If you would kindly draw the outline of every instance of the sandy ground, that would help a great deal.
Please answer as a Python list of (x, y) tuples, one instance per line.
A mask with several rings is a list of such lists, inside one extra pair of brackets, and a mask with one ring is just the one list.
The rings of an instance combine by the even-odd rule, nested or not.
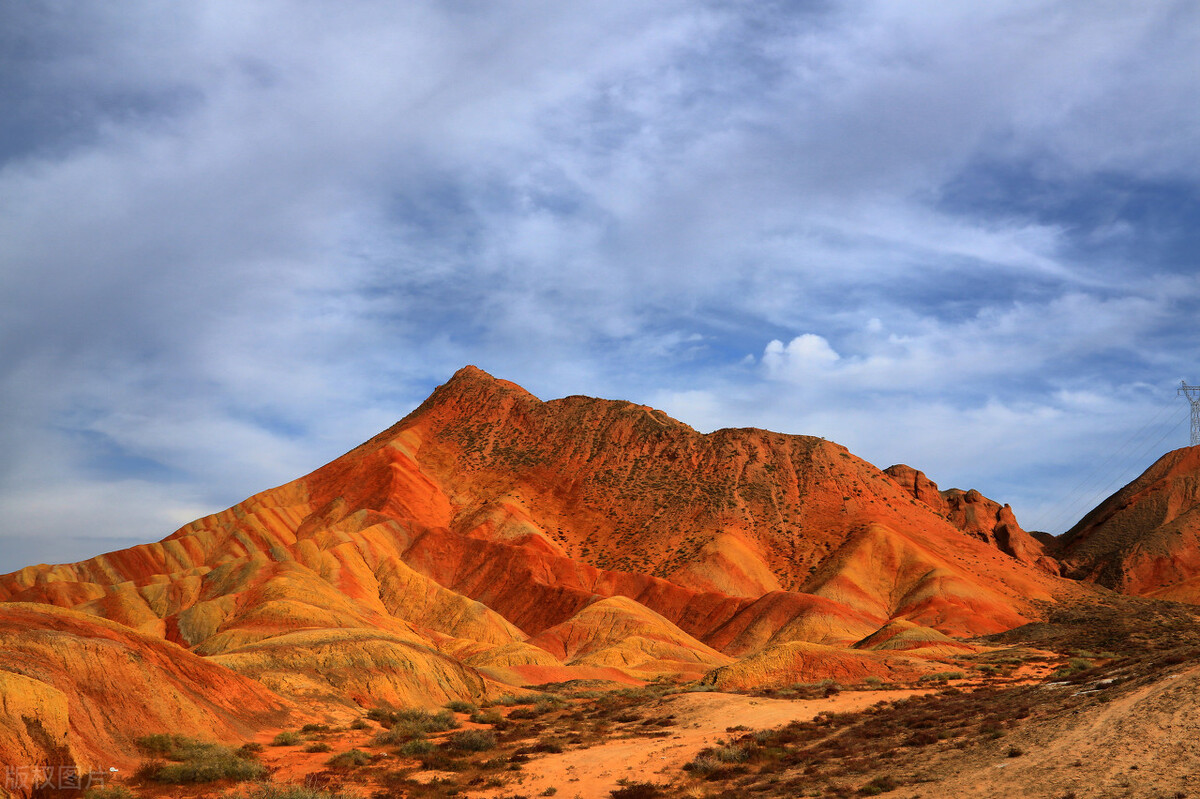
[(824, 711), (845, 712), (859, 710), (881, 701), (888, 701), (929, 692), (911, 690), (844, 692), (829, 698), (809, 700), (779, 700), (713, 692), (680, 694), (668, 697), (646, 711), (648, 715), (674, 714), (677, 724), (670, 728), (671, 737), (620, 739), (586, 749), (546, 755), (530, 761), (519, 777), (504, 790), (478, 795), (495, 797), (516, 792), (531, 796), (542, 795), (547, 788), (557, 788), (556, 796), (568, 799), (606, 799), (621, 779), (664, 783), (682, 776), (681, 767), (702, 749), (743, 733), (728, 733), (727, 728), (740, 725), (753, 729), (767, 729), (780, 726), (794, 720), (807, 720)]
[[(922, 690), (887, 690), (883, 691), (843, 692), (829, 698), (805, 700), (782, 700), (713, 692), (686, 693), (669, 696), (641, 710), (648, 715), (674, 715), (676, 725), (667, 729), (670, 737), (615, 739), (591, 748), (534, 756), (504, 788), (489, 792), (469, 792), (472, 797), (497, 797), (519, 793), (531, 796), (542, 795), (547, 788), (557, 788), (556, 796), (566, 799), (606, 799), (622, 779), (665, 783), (682, 776), (681, 767), (703, 749), (743, 733), (728, 733), (727, 728), (741, 725), (753, 730), (774, 728), (795, 720), (809, 720), (822, 711), (847, 712), (862, 709), (874, 704), (929, 692)], [(321, 772), (331, 753), (305, 753), (303, 747), (275, 747), (268, 745), (277, 731), (264, 729), (254, 739), (266, 746), (261, 759), (273, 770), (272, 780), (278, 784), (303, 784), (306, 775)], [(354, 747), (373, 753), (388, 752), (392, 747), (374, 747), (369, 742), (378, 728), (373, 724), (370, 730), (344, 730), (326, 737), (334, 753)], [(158, 786), (137, 791), (139, 796), (196, 797), (220, 795), (207, 786)], [(366, 796), (378, 786), (370, 781), (363, 785), (346, 786), (348, 792)], [(422, 782), (436, 776), (454, 778), (453, 774), (425, 772), (413, 776)], [(481, 727), (464, 721), (463, 728)]]
[[(890, 795), (901, 799), (935, 799), (1027, 797), (1031, 799), (1182, 799), (1200, 795), (1200, 667), (1183, 666), (1177, 674), (1112, 701), (1006, 736), (991, 747), (969, 756), (946, 754), (931, 759), (929, 775), (938, 781), (907, 787)], [(1007, 757), (1007, 750), (1014, 745), (1025, 751), (1020, 757)], [(1056, 687), (1043, 690), (1079, 690), (1074, 687)]]

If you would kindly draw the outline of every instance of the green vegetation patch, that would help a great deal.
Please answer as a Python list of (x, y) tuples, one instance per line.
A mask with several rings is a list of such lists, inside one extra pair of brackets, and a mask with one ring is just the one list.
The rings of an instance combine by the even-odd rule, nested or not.
[(140, 779), (169, 784), (203, 783), (221, 780), (243, 781), (261, 778), (266, 775), (268, 769), (256, 760), (253, 753), (210, 742), (204, 742), (174, 734), (155, 734), (141, 737), (134, 743), (151, 758), (140, 764), (134, 775)]
[(382, 724), (387, 730), (376, 737), (375, 743), (379, 745), (398, 744), (433, 733), (449, 731), (461, 727), (460, 723), (448, 709), (433, 713), (419, 709), (406, 709), (395, 711), (372, 711), (370, 717)]
[(328, 765), (335, 768), (354, 768), (369, 765), (372, 759), (370, 754), (354, 748), (330, 758), (327, 762)]
[(299, 786), (286, 786), (258, 785), (248, 790), (242, 789), (235, 793), (225, 795), (223, 799), (354, 799), (358, 795), (339, 792), (335, 792)]

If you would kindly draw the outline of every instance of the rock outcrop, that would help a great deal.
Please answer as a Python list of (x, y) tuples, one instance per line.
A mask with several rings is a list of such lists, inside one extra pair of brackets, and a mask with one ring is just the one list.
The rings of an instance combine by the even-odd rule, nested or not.
[(965, 491), (957, 488), (942, 490), (922, 472), (904, 464), (896, 464), (883, 471), (909, 491), (913, 497), (926, 505), (964, 533), (987, 543), (1016, 559), (1056, 575), (1060, 573), (1059, 563), (1047, 552), (1046, 543), (1020, 527), (1010, 506), (990, 499), (973, 489)]

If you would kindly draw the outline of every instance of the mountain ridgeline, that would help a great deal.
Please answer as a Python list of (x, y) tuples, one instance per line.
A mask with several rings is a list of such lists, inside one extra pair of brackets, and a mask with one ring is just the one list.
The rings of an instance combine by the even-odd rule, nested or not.
[[(916, 677), (940, 669), (939, 658), (975, 647), (964, 638), (999, 632), (1039, 619), (1047, 606), (1089, 595), (1083, 580), (1146, 595), (1189, 598), (1200, 569), (1193, 515), (1200, 459), (1191, 449), (1173, 453), (1082, 521), (1059, 546), (1023, 531), (1009, 508), (972, 491), (941, 490), (920, 472), (902, 464), (882, 471), (830, 441), (752, 429), (729, 429), (703, 434), (657, 410), (631, 403), (576, 396), (544, 402), (517, 386), (466, 366), (399, 423), (309, 475), (186, 525), (162, 540), (67, 565), (33, 566), (0, 577), (0, 708), (0, 757), (12, 762), (69, 761), (83, 766), (133, 763), (132, 737), (148, 725), (231, 740), (271, 719), (331, 717), (377, 706), (434, 706), (457, 698), (476, 702), (524, 686), (579, 679), (626, 685), (666, 676), (728, 686), (781, 684), (828, 675), (844, 679)], [(132, 661), (148, 664), (135, 677), (149, 687), (117, 698), (108, 678)]]

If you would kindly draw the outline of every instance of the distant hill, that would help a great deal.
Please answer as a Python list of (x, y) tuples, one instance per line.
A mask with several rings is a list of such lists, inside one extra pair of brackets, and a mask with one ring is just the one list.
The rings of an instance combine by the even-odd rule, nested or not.
[(1186, 447), (1167, 453), (1137, 478), (1100, 504), (1060, 538), (1058, 554), (1066, 575), (1076, 579), (1091, 581), (1124, 593), (1200, 604), (1200, 447)]

